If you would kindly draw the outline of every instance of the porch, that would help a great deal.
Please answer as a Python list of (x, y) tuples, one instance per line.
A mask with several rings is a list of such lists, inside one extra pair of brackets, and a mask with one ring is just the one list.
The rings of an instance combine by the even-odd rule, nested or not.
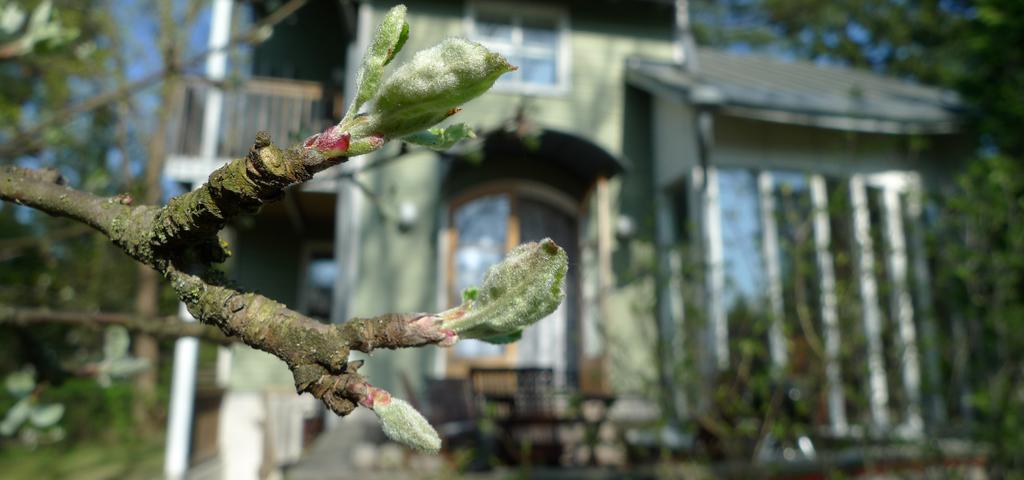
[[(202, 178), (219, 165), (248, 152), (257, 132), (266, 130), (278, 145), (286, 146), (296, 143), (336, 122), (343, 105), (341, 92), (332, 91), (319, 82), (256, 76), (243, 80), (228, 80), (216, 82), (197, 76), (187, 76), (180, 84), (171, 113), (172, 121), (167, 133), (167, 160), (165, 172), (170, 178), (185, 182), (195, 178)], [(204, 152), (203, 134), (212, 127), (212, 141)]]

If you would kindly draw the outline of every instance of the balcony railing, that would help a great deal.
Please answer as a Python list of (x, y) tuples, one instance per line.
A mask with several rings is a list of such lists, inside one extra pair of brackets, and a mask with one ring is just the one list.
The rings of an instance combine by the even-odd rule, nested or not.
[[(332, 123), (331, 114), (335, 105), (340, 105), (340, 97), (326, 95), (321, 83), (260, 77), (254, 77), (240, 84), (223, 88), (224, 100), (216, 156), (220, 158), (228, 158), (243, 155), (250, 147), (258, 131), (264, 130), (270, 133), (276, 144), (286, 146), (325, 128)], [(200, 147), (207, 96), (213, 87), (201, 78), (189, 77), (184, 81), (176, 115), (169, 133), (168, 153), (179, 158), (199, 158)]]

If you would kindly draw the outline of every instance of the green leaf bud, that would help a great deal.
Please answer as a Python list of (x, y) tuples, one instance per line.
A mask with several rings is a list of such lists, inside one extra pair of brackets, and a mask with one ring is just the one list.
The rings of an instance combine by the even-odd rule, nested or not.
[(437, 315), (442, 319), (442, 327), (453, 330), (461, 338), (472, 338), (501, 343), (515, 341), (521, 330), (553, 312), (565, 297), (565, 278), (568, 267), (568, 259), (565, 251), (549, 238), (538, 242), (527, 243), (514, 248), (504, 260), (488, 269), (474, 299), (468, 298), (462, 305)]
[(430, 453), (437, 453), (441, 446), (441, 440), (435, 430), (424, 417), (409, 404), (403, 400), (387, 396), (375, 400), (371, 408), (377, 415), (380, 421), (382, 429), (387, 437), (394, 441), (405, 445), (414, 449)]
[(354, 98), (346, 115), (346, 120), (352, 118), (364, 104), (377, 94), (383, 77), (384, 68), (398, 53), (408, 38), (409, 32), (409, 26), (405, 19), (407, 8), (403, 5), (397, 5), (387, 13), (378, 28), (364, 56), (363, 61), (356, 80), (357, 90)]
[(400, 137), (431, 127), (456, 111), (457, 107), (487, 91), (501, 75), (516, 70), (502, 55), (490, 51), (478, 43), (458, 38), (450, 38), (429, 49), (419, 52), (407, 63), (399, 67), (383, 84), (371, 113), (374, 130), (389, 138)]

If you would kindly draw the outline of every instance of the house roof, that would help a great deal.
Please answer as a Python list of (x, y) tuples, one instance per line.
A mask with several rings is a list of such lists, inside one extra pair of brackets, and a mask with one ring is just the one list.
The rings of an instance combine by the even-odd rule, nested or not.
[(825, 66), (803, 61), (783, 61), (763, 55), (739, 55), (711, 49), (698, 49), (698, 70), (694, 73), (687, 72), (675, 64), (632, 58), (627, 63), (627, 78), (630, 83), (655, 95), (673, 97), (688, 103), (714, 107), (726, 114), (768, 121), (846, 130), (882, 133), (952, 133), (958, 130), (958, 114), (963, 109), (959, 96), (954, 92), (881, 75), (869, 71), (833, 66)]

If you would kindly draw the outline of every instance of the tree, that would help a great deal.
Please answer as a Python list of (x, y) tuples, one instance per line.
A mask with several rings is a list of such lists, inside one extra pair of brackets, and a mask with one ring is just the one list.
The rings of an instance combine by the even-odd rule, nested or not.
[(373, 152), (394, 138), (440, 150), (474, 134), (463, 124), (442, 128), (433, 126), (460, 111), (459, 106), (487, 91), (501, 75), (516, 69), (501, 56), (467, 40), (451, 39), (420, 53), (385, 77), (385, 69), (409, 37), (404, 5), (391, 9), (379, 27), (363, 59), (352, 104), (341, 122), (284, 151), (272, 144), (268, 134), (260, 133), (248, 154), (214, 171), (202, 187), (174, 198), (165, 206), (135, 205), (129, 196), (100, 197), (68, 186), (56, 172), (14, 166), (0, 167), (0, 198), (85, 224), (101, 233), (132, 258), (162, 274), (195, 317), (239, 341), (279, 357), (292, 370), (297, 392), (309, 392), (337, 414), (344, 416), (360, 405), (376, 412), (387, 436), (415, 448), (436, 452), (441, 445), (436, 433), (410, 405), (371, 385), (358, 371), (363, 361), (348, 361), (350, 350), (368, 352), (380, 348), (409, 348), (432, 344), (449, 347), (462, 337), (501, 342), (516, 339), (521, 329), (555, 310), (563, 298), (567, 260), (565, 252), (551, 240), (521, 245), (488, 272), (481, 287), (466, 292), (461, 306), (435, 314), (387, 314), (372, 318), (357, 318), (340, 325), (324, 325), (261, 295), (236, 289), (216, 267), (229, 256), (227, 245), (216, 235), (231, 219), (257, 211), (262, 204), (282, 198), (285, 187), (311, 179), (314, 173), (344, 162), (349, 157)]

